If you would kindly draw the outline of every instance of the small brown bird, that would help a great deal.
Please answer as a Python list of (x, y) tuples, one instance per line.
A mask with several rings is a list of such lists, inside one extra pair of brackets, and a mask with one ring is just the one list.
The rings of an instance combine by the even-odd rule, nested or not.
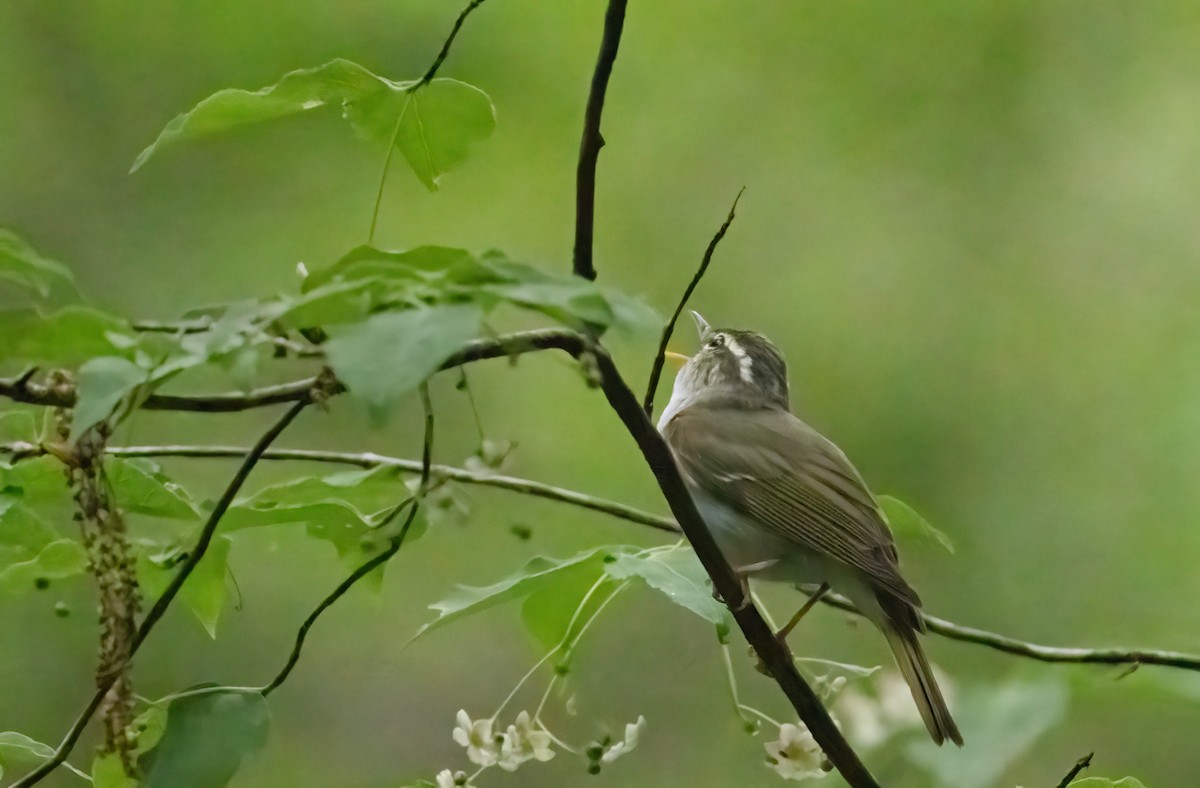
[[(657, 426), (670, 446), (699, 511), (728, 560), (742, 576), (796, 584), (821, 584), (817, 596), (830, 587), (845, 595), (884, 634), (932, 738), (939, 746), (947, 739), (961, 746), (963, 739), (949, 711), (916, 635), (925, 629), (917, 593), (900, 575), (896, 546), (883, 514), (859, 473), (837, 446), (790, 413), (786, 364), (779, 350), (763, 335), (748, 331), (712, 328), (694, 311), (703, 347), (679, 370), (671, 398)], [(813, 597), (781, 632), (784, 637), (817, 598)]]

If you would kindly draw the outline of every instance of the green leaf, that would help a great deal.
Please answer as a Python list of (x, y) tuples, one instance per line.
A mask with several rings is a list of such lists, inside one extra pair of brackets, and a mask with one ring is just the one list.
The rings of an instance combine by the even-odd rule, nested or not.
[(438, 246), (423, 246), (401, 251), (386, 251), (366, 244), (353, 249), (332, 265), (312, 272), (302, 283), (302, 292), (308, 293), (334, 283), (376, 280), (393, 280), (399, 282), (415, 282), (441, 275), (452, 275), (457, 281), (467, 281), (473, 272), (477, 277), (482, 272), (492, 281), (494, 276), (469, 252), (463, 249)]
[(50, 367), (74, 367), (93, 357), (119, 354), (121, 348), (114, 344), (112, 338), (134, 340), (127, 336), (128, 326), (124, 321), (100, 311), (80, 306), (71, 306), (46, 315), (32, 310), (0, 310), (0, 334), (5, 340), (4, 358)]
[(12, 563), (0, 571), (0, 593), (14, 593), (33, 589), (39, 580), (54, 580), (67, 578), (85, 572), (88, 562), (86, 552), (80, 543), (68, 539), (62, 539), (47, 544), (33, 559)]
[(490, 137), (496, 126), (495, 110), (488, 95), (478, 88), (457, 80), (440, 78), (409, 93), (410, 83), (403, 85), (390, 84), (393, 90), (377, 92), (349, 106), (350, 120), (359, 131), (386, 144), (393, 139), (417, 178), (431, 191), (436, 191), (441, 176), (462, 164), (468, 158), (472, 145)]
[(144, 771), (143, 788), (222, 788), (230, 782), (246, 758), (259, 751), (265, 743), (270, 723), (270, 712), (265, 697), (257, 692), (219, 691), (175, 699), (168, 708), (166, 728), (158, 745), (144, 756), (140, 764)]
[(911, 539), (916, 540), (934, 541), (950, 553), (954, 553), (953, 543), (945, 533), (931, 525), (918, 513), (904, 502), (891, 496), (882, 495), (877, 497), (877, 502), (883, 511), (886, 520), (895, 537), (901, 540)]
[(176, 116), (134, 162), (131, 171), (136, 171), (156, 152), (184, 141), (328, 107), (338, 108), (359, 134), (389, 145), (394, 141), (420, 181), (433, 191), (442, 175), (465, 161), (473, 144), (489, 137), (495, 128), (494, 108), (486, 93), (470, 85), (452, 79), (438, 79), (416, 89), (416, 82), (395, 82), (382, 77), (351, 61), (339, 59), (318, 67), (288, 72), (276, 83), (256, 91), (224, 89), (208, 97), (186, 113)]
[(526, 629), (543, 648), (548, 650), (574, 638), (582, 626), (607, 598), (615, 593), (617, 584), (609, 581), (597, 588), (584, 604), (584, 599), (597, 581), (604, 577), (603, 560), (594, 560), (582, 563), (560, 572), (553, 583), (530, 593), (521, 606), (521, 619)]
[(15, 442), (34, 443), (38, 442), (38, 426), (33, 414), (27, 411), (8, 411), (0, 414), (0, 443), (11, 443)]
[(106, 463), (106, 471), (119, 505), (127, 511), (158, 517), (190, 521), (199, 517), (196, 505), (185, 490), (165, 476), (157, 464), (149, 460), (137, 458), (130, 459), (114, 458)]
[(938, 747), (925, 738), (909, 742), (907, 750), (910, 761), (926, 769), (935, 779), (930, 783), (941, 788), (960, 788), (965, 785), (992, 785), (1015, 762), (1026, 754), (1039, 740), (1043, 734), (1060, 720), (1066, 711), (1068, 695), (1061, 681), (1048, 677), (1037, 681), (1012, 681), (998, 685), (994, 683), (981, 684), (957, 691), (954, 713), (962, 729), (971, 732), (973, 740), (987, 743), (986, 747), (965, 749)]
[(585, 551), (564, 559), (537, 556), (529, 560), (521, 569), (496, 583), (485, 587), (458, 586), (450, 595), (431, 605), (430, 609), (437, 611), (439, 617), (420, 627), (409, 643), (425, 634), (466, 616), (480, 612), (507, 601), (524, 597), (542, 589), (556, 586), (562, 580), (571, 580), (577, 577), (572, 570), (590, 564), (598, 576), (601, 564), (607, 555), (616, 555), (633, 548), (619, 547), (600, 547)]
[(326, 343), (326, 353), (332, 369), (354, 396), (366, 403), (376, 419), (382, 418), (394, 402), (436, 372), (446, 360), (466, 342), (478, 335), (482, 321), (482, 312), (476, 305), (462, 304), (376, 314), (361, 323), (349, 327)]
[(91, 772), (93, 784), (92, 788), (138, 788), (137, 780), (126, 775), (119, 756), (115, 752), (104, 755), (99, 755), (93, 762)]
[[(9, 488), (0, 492), (0, 547), (12, 548), (8, 555), (14, 556), (19, 560), (26, 560), (35, 556), (50, 543), (55, 540), (55, 533), (40, 517), (25, 505), (20, 491)], [(10, 562), (5, 560), (4, 554), (0, 553), (0, 567)]]
[(22, 239), (10, 231), (0, 228), (0, 279), (9, 281), (45, 300), (73, 300), (78, 298), (72, 272), (64, 264), (42, 256)]
[(160, 706), (150, 705), (135, 718), (130, 727), (136, 733), (136, 745), (133, 752), (135, 756), (139, 756), (157, 746), (165, 731), (167, 720), (167, 710)]
[(48, 455), (23, 460), (10, 467), (0, 466), (0, 489), (10, 496), (18, 496), (23, 504), (42, 518), (50, 522), (69, 522), (75, 507), (71, 491), (67, 484), (62, 463), (54, 457)]
[(1130, 777), (1125, 777), (1115, 781), (1107, 778), (1095, 777), (1088, 777), (1072, 781), (1069, 785), (1069, 788), (1146, 788), (1145, 784), (1136, 778)]
[(72, 441), (76, 440), (84, 431), (112, 415), (118, 404), (138, 387), (147, 381), (147, 372), (125, 358), (112, 356), (92, 358), (79, 369), (76, 403), (74, 409), (70, 436)]
[(0, 766), (6, 766), (26, 764), (37, 764), (54, 755), (54, 748), (46, 744), (36, 741), (25, 735), (14, 731), (0, 732)]
[(605, 564), (605, 570), (613, 577), (619, 579), (638, 577), (645, 581), (650, 587), (660, 591), (676, 604), (717, 626), (719, 636), (723, 639), (728, 635), (732, 622), (728, 609), (714, 599), (708, 583), (708, 576), (690, 547), (682, 546), (674, 549), (642, 555), (627, 554), (617, 555), (615, 561)]
[[(179, 597), (195, 615), (210, 636), (216, 638), (217, 625), (226, 597), (227, 556), (232, 543), (230, 539), (222, 536), (213, 540), (200, 561), (185, 582), (179, 593)], [(136, 567), (139, 584), (147, 599), (157, 599), (167, 587), (178, 570), (183, 548), (176, 547), (152, 554), (143, 549), (138, 552)]]

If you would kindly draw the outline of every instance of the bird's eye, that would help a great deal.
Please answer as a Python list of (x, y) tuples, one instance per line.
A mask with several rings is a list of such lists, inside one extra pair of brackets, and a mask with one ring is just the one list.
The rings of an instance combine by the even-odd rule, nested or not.
[(720, 334), (717, 334), (706, 343), (706, 347), (713, 349), (722, 347), (725, 343), (724, 335)]

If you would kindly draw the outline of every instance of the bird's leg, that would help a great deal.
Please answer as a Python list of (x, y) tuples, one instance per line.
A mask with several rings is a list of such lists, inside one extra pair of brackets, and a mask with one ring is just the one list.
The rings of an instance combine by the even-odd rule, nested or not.
[(829, 584), (823, 582), (817, 589), (815, 593), (809, 598), (783, 627), (776, 633), (776, 637), (784, 641), (790, 633), (800, 621), (811, 609), (830, 589)]
[[(741, 610), (753, 602), (750, 596), (749, 579), (750, 575), (768, 568), (777, 563), (778, 559), (771, 559), (734, 568), (734, 572), (741, 584), (743, 603), (737, 610)], [(725, 605), (725, 601), (721, 596), (714, 587), (713, 598)]]

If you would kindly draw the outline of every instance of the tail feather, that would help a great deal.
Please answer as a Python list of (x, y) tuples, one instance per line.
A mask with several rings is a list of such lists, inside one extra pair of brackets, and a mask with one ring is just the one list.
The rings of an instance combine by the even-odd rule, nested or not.
[(960, 747), (964, 744), (961, 734), (951, 715), (925, 655), (917, 638), (916, 629), (889, 620), (883, 630), (901, 673), (909, 687), (926, 727), (936, 744), (941, 745), (947, 738)]

